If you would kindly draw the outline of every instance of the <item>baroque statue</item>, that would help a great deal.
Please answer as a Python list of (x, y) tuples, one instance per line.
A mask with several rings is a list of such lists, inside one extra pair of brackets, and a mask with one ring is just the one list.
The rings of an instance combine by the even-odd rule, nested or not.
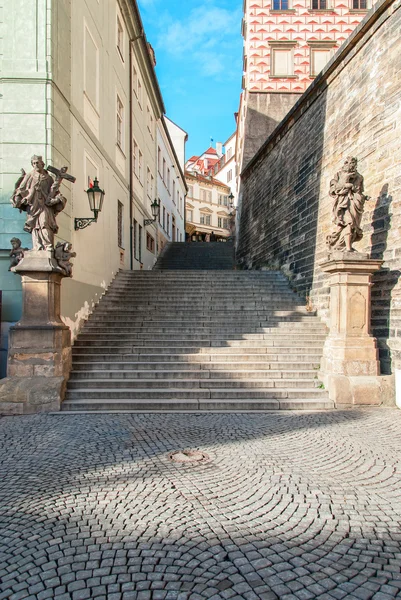
[(361, 227), (361, 223), (365, 202), (370, 198), (364, 194), (364, 178), (357, 170), (357, 158), (353, 157), (347, 157), (342, 168), (334, 177), (330, 182), (330, 189), (329, 194), (334, 200), (332, 211), (332, 221), (336, 227), (327, 237), (327, 244), (330, 249), (343, 251), (354, 252), (353, 243), (360, 241), (363, 237), (363, 233)]
[(24, 256), (24, 251), (21, 246), (21, 240), (15, 237), (13, 237), (10, 241), (12, 248), (9, 254), (10, 258), (10, 262), (9, 271), (10, 271), (16, 266), (17, 266)]
[[(47, 171), (41, 156), (34, 155), (31, 160), (33, 170), (27, 174), (22, 170), (22, 175), (17, 181), (11, 201), (13, 207), (26, 212), (27, 214), (24, 230), (32, 235), (33, 250), (54, 250), (54, 237), (58, 230), (56, 219), (57, 215), (65, 208), (66, 199), (60, 192), (60, 186), (63, 179), (75, 182), (75, 178), (67, 173), (67, 166), (59, 170), (48, 167)], [(50, 168), (56, 175), (55, 181), (49, 173)]]
[(72, 246), (69, 242), (58, 242), (55, 249), (54, 256), (57, 263), (62, 272), (68, 277), (72, 277), (72, 269), (73, 265), (70, 261), (70, 259), (76, 257), (76, 252), (71, 252)]

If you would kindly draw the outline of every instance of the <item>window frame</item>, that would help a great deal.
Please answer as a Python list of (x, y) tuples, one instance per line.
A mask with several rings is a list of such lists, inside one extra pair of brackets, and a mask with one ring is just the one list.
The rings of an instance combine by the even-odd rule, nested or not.
[(147, 251), (151, 252), (153, 255), (155, 252), (155, 240), (153, 236), (148, 232), (146, 232), (146, 245)]
[[(117, 91), (116, 106), (116, 123), (117, 145), (123, 153), (124, 151), (124, 111), (125, 113), (124, 105)], [(122, 110), (120, 115), (119, 106)]]
[[(297, 78), (295, 74), (295, 67), (294, 52), (298, 42), (286, 41), (281, 42), (277, 41), (269, 42), (270, 54), (270, 78), (282, 79), (286, 79)], [(286, 74), (280, 74), (276, 73), (275, 62), (275, 53), (278, 51), (286, 51), (290, 53), (291, 72)]]
[(117, 209), (117, 240), (119, 248), (124, 249), (124, 230), (123, 226), (124, 214), (124, 207), (123, 203), (119, 200), (116, 201), (118, 202)]
[[(125, 62), (124, 57), (124, 28), (119, 14), (117, 12), (116, 21), (116, 45), (118, 53), (123, 63)], [(121, 37), (120, 35), (121, 32)]]
[(309, 51), (309, 76), (314, 79), (322, 71), (314, 72), (314, 61), (313, 56), (314, 52), (321, 50), (329, 51), (330, 55), (326, 63), (326, 66), (328, 64), (335, 53), (337, 46), (337, 41), (308, 41)]

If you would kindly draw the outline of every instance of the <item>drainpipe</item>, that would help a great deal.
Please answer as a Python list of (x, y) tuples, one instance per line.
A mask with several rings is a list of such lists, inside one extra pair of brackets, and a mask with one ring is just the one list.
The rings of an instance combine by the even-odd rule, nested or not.
[(130, 237), (130, 270), (133, 270), (133, 178), (132, 171), (133, 167), (132, 160), (132, 150), (133, 152), (132, 143), (133, 127), (132, 120), (133, 122), (132, 111), (132, 44), (133, 40), (129, 40), (129, 116), (129, 186), (129, 201)]

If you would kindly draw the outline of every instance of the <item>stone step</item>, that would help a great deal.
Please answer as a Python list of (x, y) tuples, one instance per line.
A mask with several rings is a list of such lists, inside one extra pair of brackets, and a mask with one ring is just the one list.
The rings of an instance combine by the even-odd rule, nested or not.
[(292, 343), (301, 342), (320, 341), (323, 343), (326, 337), (324, 333), (310, 332), (303, 332), (298, 334), (285, 334), (279, 332), (269, 333), (231, 333), (228, 328), (226, 332), (216, 333), (197, 333), (190, 336), (176, 329), (174, 331), (165, 333), (156, 333), (148, 330), (144, 330), (140, 332), (128, 332), (102, 331), (98, 332), (93, 330), (83, 332), (79, 337), (80, 341), (93, 341), (97, 342), (107, 338), (108, 343), (113, 342), (113, 343), (122, 341), (126, 343), (130, 341), (145, 340), (150, 340), (153, 342), (171, 340), (174, 335), (173, 342), (181, 341), (191, 345), (197, 342), (202, 343), (206, 341), (226, 342), (251, 340), (256, 341), (260, 340), (263, 341), (285, 340)]
[[(236, 316), (240, 317), (245, 314), (251, 319), (259, 320), (259, 317), (264, 317), (268, 320), (273, 322), (284, 321), (299, 321), (313, 319), (313, 314), (312, 316), (305, 312), (298, 311), (264, 310), (260, 310), (250, 308), (241, 310), (230, 310), (231, 319), (234, 320)], [(133, 317), (142, 318), (142, 313), (147, 313), (150, 309), (144, 306), (133, 309), (122, 310), (118, 308), (106, 308), (100, 307), (96, 314), (101, 315), (108, 315), (112, 314), (115, 318), (120, 317), (125, 318), (126, 321), (130, 321)], [(227, 311), (223, 310), (196, 310), (177, 307), (175, 311), (180, 311), (181, 314), (187, 318), (201, 318), (212, 316), (221, 320), (226, 318)], [(159, 308), (151, 311), (154, 318), (161, 319), (164, 315), (168, 318), (171, 314), (171, 309), (163, 309)]]
[[(207, 315), (196, 313), (198, 317), (196, 323), (206, 323), (212, 326), (216, 323), (231, 325), (230, 323), (247, 325), (246, 324), (264, 325), (263, 326), (286, 329), (292, 327), (303, 327), (307, 324), (321, 327), (325, 327), (318, 318), (313, 315), (306, 316), (280, 317), (272, 316), (272, 314), (262, 314), (256, 315), (244, 312), (239, 312), (234, 315), (230, 314), (226, 314), (223, 319), (212, 314)], [(174, 319), (169, 315), (164, 319), (158, 315), (138, 314), (134, 312), (127, 317), (127, 313), (120, 314), (116, 311), (101, 311), (100, 308), (90, 317), (90, 322), (127, 323), (145, 325), (155, 323), (175, 324), (186, 323), (195, 323), (193, 318)]]
[(292, 329), (302, 331), (305, 327), (306, 322), (309, 328), (327, 330), (326, 326), (319, 320), (313, 317), (307, 317), (307, 321), (296, 321), (292, 322), (288, 320), (282, 321), (281, 320), (275, 321), (274, 326), (270, 326), (266, 320), (266, 316), (260, 317), (256, 321), (248, 315), (244, 315), (233, 318), (228, 314), (223, 321), (218, 318), (205, 317), (201, 321), (194, 323), (193, 319), (184, 319), (169, 317), (165, 319), (144, 315), (139, 318), (128, 320), (122, 316), (117, 317), (112, 313), (100, 316), (98, 311), (96, 311), (85, 325), (104, 326), (111, 327), (115, 326), (124, 327), (168, 327), (177, 329), (183, 327), (209, 327), (214, 329), (217, 327), (235, 326), (245, 328), (252, 326), (265, 328), (267, 331), (279, 329), (285, 331)]
[(334, 409), (334, 403), (325, 398), (291, 398), (293, 399), (270, 400), (249, 400), (241, 399), (205, 400), (151, 399), (135, 401), (129, 401), (109, 399), (97, 400), (85, 399), (77, 401), (65, 400), (62, 406), (62, 411), (81, 412), (173, 412), (196, 412), (200, 411), (231, 412), (242, 412), (288, 410), (330, 410)]
[(217, 348), (212, 347), (200, 349), (198, 348), (175, 348), (173, 353), (170, 348), (161, 348), (137, 347), (132, 351), (130, 346), (124, 349), (120, 348), (110, 348), (110, 346), (74, 346), (72, 352), (74, 356), (93, 356), (100, 360), (107, 360), (107, 356), (124, 357), (135, 360), (134, 356), (139, 356), (138, 361), (147, 360), (141, 357), (146, 356), (148, 361), (151, 355), (154, 362), (156, 356), (161, 356), (163, 361), (174, 361), (176, 357), (181, 355), (187, 360), (193, 362), (196, 357), (200, 360), (207, 360), (212, 357), (210, 360), (234, 360), (239, 357), (241, 361), (252, 360), (256, 360), (256, 356), (260, 355), (262, 360), (285, 361), (287, 356), (293, 362), (304, 361), (307, 354), (309, 360), (320, 361), (323, 351), (319, 348), (289, 348), (276, 348), (272, 347), (266, 348)]
[(274, 388), (280, 390), (284, 389), (288, 390), (293, 388), (300, 389), (318, 388), (319, 382), (315, 379), (250, 379), (246, 380), (214, 379), (203, 378), (193, 379), (129, 379), (125, 378), (119, 379), (113, 378), (111, 379), (77, 379), (69, 380), (67, 390), (72, 391), (77, 390), (83, 392), (87, 389), (91, 389), (112, 390), (117, 391), (121, 389), (128, 390), (147, 389), (156, 390), (160, 389), (169, 390), (187, 390), (206, 389), (211, 391), (223, 389), (246, 390), (262, 390)]
[(174, 387), (152, 389), (146, 388), (103, 388), (97, 389), (93, 387), (83, 388), (77, 389), (68, 389), (66, 396), (67, 401), (82, 399), (106, 399), (127, 400), (168, 399), (187, 399), (191, 400), (213, 399), (217, 400), (222, 399), (234, 399), (238, 400), (255, 399), (261, 399), (322, 398), (327, 398), (327, 391), (316, 388), (277, 388), (255, 389), (217, 388), (219, 389), (185, 388), (172, 388)]
[(215, 370), (198, 369), (194, 370), (188, 369), (185, 365), (185, 369), (179, 370), (169, 370), (161, 369), (153, 370), (147, 369), (127, 370), (111, 369), (113, 368), (79, 371), (73, 370), (68, 383), (84, 380), (134, 380), (138, 379), (147, 380), (184, 380), (203, 379), (208, 381), (227, 380), (238, 380), (242, 381), (255, 380), (298, 380), (313, 380), (316, 375), (316, 370), (272, 370), (274, 369), (258, 370)]
[[(223, 337), (227, 334), (232, 335), (246, 335), (261, 334), (279, 336), (277, 335), (286, 336), (291, 332), (294, 336), (309, 335), (313, 335), (326, 336), (326, 330), (322, 327), (304, 327), (297, 330), (289, 327), (287, 332), (284, 328), (254, 327), (240, 327), (228, 326), (210, 327), (202, 325), (195, 327), (181, 327), (177, 326), (164, 327), (156, 326), (152, 324), (144, 324), (117, 326), (113, 323), (100, 324), (97, 322), (89, 321), (84, 327), (83, 334), (91, 333), (104, 335), (119, 334), (139, 333), (151, 335), (168, 334), (172, 335), (176, 334), (185, 335), (209, 334), (219, 337)], [(298, 335), (295, 332), (298, 331)]]
[[(288, 374), (298, 370), (299, 373), (306, 372), (315, 372), (320, 366), (320, 361), (301, 361), (297, 362), (285, 361), (282, 362), (261, 360), (252, 362), (246, 360), (237, 362), (215, 361), (211, 362), (210, 360), (201, 361), (201, 358), (195, 362), (182, 361), (168, 362), (155, 362), (150, 360), (146, 362), (137, 360), (130, 361), (120, 360), (119, 357), (110, 357), (105, 361), (98, 362), (96, 355), (85, 356), (83, 360), (74, 360), (73, 373), (88, 372), (94, 371), (100, 373), (120, 371), (131, 373), (138, 371), (155, 372), (161, 371), (164, 372), (172, 371), (179, 372), (190, 372), (204, 370), (215, 373), (216, 378), (219, 371), (234, 373), (245, 371), (251, 377), (252, 371), (265, 372), (271, 370), (277, 372), (282, 371)], [(257, 358), (264, 359), (264, 355), (257, 355)], [(205, 358), (209, 359), (209, 355)], [(111, 358), (115, 358), (114, 362)]]
[(73, 349), (85, 348), (90, 349), (102, 349), (109, 348), (110, 352), (120, 351), (127, 348), (132, 348), (140, 352), (145, 349), (152, 353), (160, 350), (160, 353), (182, 351), (189, 352), (189, 348), (193, 352), (201, 353), (234, 352), (245, 353), (250, 350), (255, 351), (255, 353), (267, 353), (267, 349), (271, 350), (278, 349), (279, 351), (306, 352), (322, 350), (323, 346), (323, 342), (318, 340), (306, 341), (302, 345), (292, 346), (290, 341), (280, 338), (276, 340), (272, 339), (268, 340), (258, 340), (254, 341), (250, 340), (207, 340), (198, 344), (191, 340), (159, 340), (153, 339), (129, 341), (104, 339), (97, 340), (79, 339), (74, 342)]

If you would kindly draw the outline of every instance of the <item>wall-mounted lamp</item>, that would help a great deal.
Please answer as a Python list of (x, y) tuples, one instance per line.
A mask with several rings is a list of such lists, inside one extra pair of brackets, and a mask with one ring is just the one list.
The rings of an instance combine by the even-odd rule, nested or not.
[(94, 218), (75, 218), (74, 222), (74, 226), (75, 230), (84, 229), (92, 223), (97, 221), (98, 214), (102, 209), (105, 193), (99, 186), (99, 182), (97, 178), (94, 179), (93, 185), (86, 190), (88, 197), (90, 208), (94, 215)]
[(151, 205), (151, 211), (154, 218), (152, 219), (145, 219), (144, 221), (144, 225), (145, 227), (152, 224), (158, 220), (160, 213), (160, 198), (159, 201), (155, 198), (154, 202)]

